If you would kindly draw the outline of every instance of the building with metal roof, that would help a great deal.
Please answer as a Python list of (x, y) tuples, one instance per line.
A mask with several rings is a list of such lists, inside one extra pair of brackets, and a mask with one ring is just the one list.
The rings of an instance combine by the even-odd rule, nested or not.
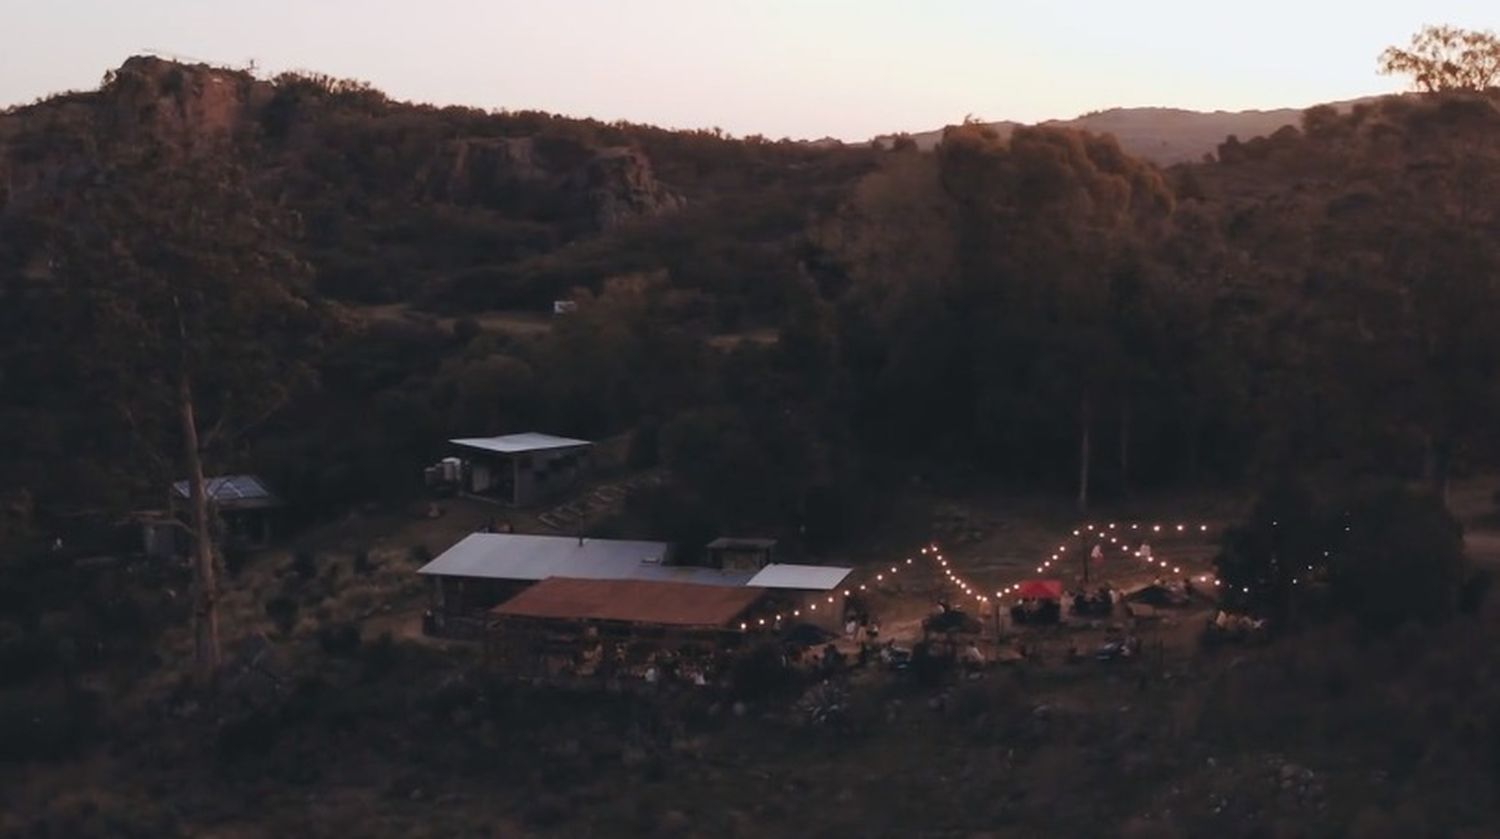
[(557, 497), (575, 486), (590, 468), (589, 453), (593, 444), (589, 441), (537, 433), (522, 433), (484, 438), (456, 438), (448, 441), (457, 457), (449, 459), (452, 464), (448, 478), (466, 493), (515, 507), (526, 507)]
[[(246, 474), (205, 477), (204, 488), (211, 514), (217, 519), (215, 531), (224, 544), (236, 548), (250, 550), (263, 548), (271, 543), (278, 520), (278, 512), (286, 503), (258, 476)], [(190, 481), (180, 480), (172, 484), (168, 493), (169, 509), (163, 513), (146, 513), (138, 517), (142, 530), (144, 551), (147, 555), (161, 558), (186, 555), (191, 546), (184, 525), (190, 521)]]
[[(247, 509), (281, 506), (283, 502), (258, 476), (241, 474), (204, 478), (205, 494), (220, 510)], [(190, 481), (181, 479), (172, 485), (172, 495), (179, 500), (190, 499)]]
[(846, 567), (821, 566), (777, 563), (766, 566), (749, 580), (747, 585), (771, 589), (789, 589), (811, 591), (833, 591), (852, 573), (853, 569)]
[(774, 563), (763, 567), (745, 585), (767, 590), (770, 595), (769, 602), (780, 611), (796, 614), (800, 622), (812, 624), (837, 633), (843, 629), (846, 595), (841, 586), (854, 569), (846, 567), (822, 566), (798, 564)]
[(557, 436), (540, 433), (529, 432), (483, 438), (462, 438), (449, 440), (451, 444), (460, 447), (504, 454), (514, 454), (561, 449), (588, 447), (594, 445), (591, 441)]
[(739, 588), (746, 585), (754, 573), (667, 564), (670, 552), (667, 543), (522, 534), (475, 533), (464, 538), (417, 571), (433, 581), (434, 630), (445, 632), (448, 624), (459, 626), (459, 632), (468, 632), (474, 617), (543, 580), (553, 577), (599, 580), (630, 580), (668, 582), (707, 587)]

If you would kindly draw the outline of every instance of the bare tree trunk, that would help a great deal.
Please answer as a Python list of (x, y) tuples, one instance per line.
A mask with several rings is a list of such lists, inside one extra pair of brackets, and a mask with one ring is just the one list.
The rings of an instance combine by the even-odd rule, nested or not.
[(184, 454), (189, 472), (189, 494), (194, 542), (193, 568), (194, 588), (192, 611), (196, 662), (199, 687), (212, 690), (220, 665), (220, 654), (217, 615), (217, 578), (206, 491), (190, 381), (185, 373), (179, 376), (178, 391), (179, 410), (183, 436)]
[(1121, 403), (1119, 441), (1119, 464), (1122, 493), (1128, 497), (1130, 493), (1129, 453), (1130, 447), (1130, 421), (1131, 417), (1129, 400), (1125, 399)]
[(1090, 461), (1090, 443), (1091, 405), (1087, 392), (1081, 397), (1080, 410), (1080, 460), (1079, 464), (1078, 509), (1080, 513), (1087, 513), (1088, 500)]

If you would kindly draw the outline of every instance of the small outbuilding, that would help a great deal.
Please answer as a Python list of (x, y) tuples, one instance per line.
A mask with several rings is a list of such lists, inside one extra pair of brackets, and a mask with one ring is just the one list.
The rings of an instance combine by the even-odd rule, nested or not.
[[(206, 478), (204, 484), (210, 513), (216, 520), (215, 530), (222, 545), (244, 550), (257, 550), (267, 547), (274, 537), (285, 503), (260, 476), (242, 474)], [(161, 558), (185, 555), (190, 548), (191, 497), (190, 482), (182, 479), (171, 486), (168, 511), (139, 513), (136, 517), (142, 528), (143, 544), (146, 555)]]
[(768, 600), (779, 613), (796, 615), (796, 621), (813, 625), (837, 633), (842, 630), (846, 598), (841, 586), (854, 569), (841, 567), (775, 563), (767, 565), (749, 579), (746, 585), (767, 590)]
[(453, 439), (449, 441), (459, 462), (442, 476), (445, 480), (456, 482), (464, 493), (515, 507), (526, 507), (548, 501), (569, 490), (587, 473), (592, 442), (538, 433), (521, 433), (494, 437)]
[(774, 562), (777, 543), (775, 539), (761, 538), (721, 537), (708, 544), (705, 549), (709, 566), (726, 570), (757, 571)]

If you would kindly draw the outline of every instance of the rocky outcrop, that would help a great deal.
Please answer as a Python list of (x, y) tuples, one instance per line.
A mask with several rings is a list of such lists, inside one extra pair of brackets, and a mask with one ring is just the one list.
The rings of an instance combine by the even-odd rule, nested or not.
[(196, 147), (231, 137), (254, 124), (258, 114), (274, 93), (270, 84), (256, 80), (247, 73), (202, 65), (185, 65), (147, 56), (132, 57), (108, 77), (100, 99), (99, 116), (102, 126), (122, 137), (148, 136), (186, 147)]
[[(63, 189), (90, 173), (105, 146), (147, 139), (188, 155), (221, 148), (226, 140), (255, 136), (266, 140), (248, 161), (274, 179), (279, 171), (318, 171), (306, 161), (333, 148), (357, 150), (356, 157), (375, 145), (392, 149), (350, 164), (388, 197), (416, 198), (496, 209), (511, 217), (558, 227), (567, 236), (604, 229), (678, 208), (683, 200), (655, 179), (647, 155), (634, 147), (598, 145), (569, 135), (467, 136), (474, 125), (409, 106), (368, 108), (337, 81), (308, 77), (299, 93), (295, 81), (270, 83), (242, 71), (136, 56), (108, 75), (99, 91), (67, 95), (0, 114), (0, 213), (24, 204), (31, 198)], [(410, 137), (431, 137), (426, 146)]]
[(0, 212), (24, 208), (36, 197), (62, 189), (95, 171), (99, 150), (110, 144), (151, 140), (186, 154), (212, 148), (254, 127), (258, 113), (274, 94), (271, 85), (242, 72), (199, 65), (186, 65), (139, 55), (108, 74), (100, 91), (68, 94), (0, 114)]
[(617, 147), (603, 150), (586, 164), (580, 173), (583, 191), (591, 205), (601, 228), (607, 229), (634, 218), (653, 215), (679, 208), (684, 203), (681, 198), (666, 189), (654, 179), (648, 159), (634, 148)]
[(633, 219), (652, 216), (678, 208), (683, 200), (655, 180), (648, 159), (638, 150), (627, 147), (596, 148), (555, 138), (515, 137), (463, 138), (449, 142), (427, 176), (427, 196), (442, 200), (497, 208), (581, 212), (592, 218), (597, 229), (608, 229)]

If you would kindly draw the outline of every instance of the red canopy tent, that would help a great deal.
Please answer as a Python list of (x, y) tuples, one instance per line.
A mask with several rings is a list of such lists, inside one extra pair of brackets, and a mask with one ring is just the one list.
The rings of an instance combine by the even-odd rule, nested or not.
[(1054, 600), (1061, 600), (1063, 593), (1063, 585), (1061, 580), (1027, 580), (1018, 584), (1016, 594), (1020, 599)]

